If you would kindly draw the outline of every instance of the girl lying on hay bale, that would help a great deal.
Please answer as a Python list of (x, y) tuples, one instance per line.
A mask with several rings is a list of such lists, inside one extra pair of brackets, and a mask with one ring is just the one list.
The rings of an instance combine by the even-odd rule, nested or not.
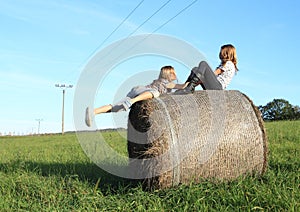
[(90, 127), (94, 116), (95, 115), (103, 113), (114, 112), (124, 111), (128, 110), (131, 106), (133, 104), (140, 101), (149, 99), (156, 98), (162, 94), (171, 92), (172, 89), (184, 89), (188, 83), (182, 84), (177, 84), (172, 81), (177, 80), (175, 69), (171, 66), (165, 66), (161, 68), (161, 70), (158, 79), (154, 80), (150, 85), (142, 86), (137, 86), (131, 89), (126, 98), (115, 104), (114, 105), (110, 104), (95, 108), (92, 112), (89, 107), (86, 108), (86, 112), (85, 119), (86, 125)]

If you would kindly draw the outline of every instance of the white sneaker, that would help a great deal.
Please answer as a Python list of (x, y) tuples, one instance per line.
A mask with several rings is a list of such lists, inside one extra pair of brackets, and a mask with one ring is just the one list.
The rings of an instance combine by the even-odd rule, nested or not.
[(92, 123), (92, 119), (89, 107), (86, 108), (85, 117), (85, 122), (88, 127), (90, 127)]

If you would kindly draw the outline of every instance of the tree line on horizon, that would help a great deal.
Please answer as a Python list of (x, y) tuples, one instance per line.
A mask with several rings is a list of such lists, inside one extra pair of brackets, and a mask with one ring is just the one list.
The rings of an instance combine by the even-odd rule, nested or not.
[(262, 115), (263, 120), (267, 121), (271, 121), (290, 120), (300, 120), (300, 107), (296, 105), (295, 106), (289, 103), (287, 100), (283, 99), (272, 99), (274, 100), (268, 103), (264, 106), (261, 105), (257, 107), (260, 111)]

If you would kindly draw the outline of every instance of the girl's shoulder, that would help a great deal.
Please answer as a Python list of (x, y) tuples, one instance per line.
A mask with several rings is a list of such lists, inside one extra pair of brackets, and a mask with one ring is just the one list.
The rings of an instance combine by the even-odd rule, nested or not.
[(163, 82), (167, 83), (171, 81), (168, 80), (163, 78), (159, 79)]
[(219, 67), (219, 68), (224, 71), (229, 71), (236, 70), (234, 63), (231, 61), (227, 61), (226, 63), (222, 65), (221, 63)]
[(158, 82), (163, 84), (167, 84), (171, 82), (170, 81), (166, 79), (162, 78), (160, 78), (156, 80), (158, 81)]
[(234, 63), (232, 61), (228, 61), (223, 65), (225, 66), (234, 67)]
[(155, 80), (152, 80), (154, 81), (150, 84), (168, 84), (169, 82), (167, 79), (159, 78)]

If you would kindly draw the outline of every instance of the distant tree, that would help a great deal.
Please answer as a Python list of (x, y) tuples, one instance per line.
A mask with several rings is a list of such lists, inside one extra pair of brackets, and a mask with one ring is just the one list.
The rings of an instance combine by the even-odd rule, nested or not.
[(262, 114), (262, 118), (265, 120), (273, 121), (280, 120), (293, 120), (297, 119), (297, 112), (299, 116), (300, 114), (298, 105), (297, 107), (291, 105), (287, 100), (281, 99), (274, 99), (273, 101), (264, 106), (260, 106), (258, 107)]
[(295, 115), (295, 119), (299, 120), (300, 118), (300, 107), (298, 106), (294, 106), (293, 108)]

